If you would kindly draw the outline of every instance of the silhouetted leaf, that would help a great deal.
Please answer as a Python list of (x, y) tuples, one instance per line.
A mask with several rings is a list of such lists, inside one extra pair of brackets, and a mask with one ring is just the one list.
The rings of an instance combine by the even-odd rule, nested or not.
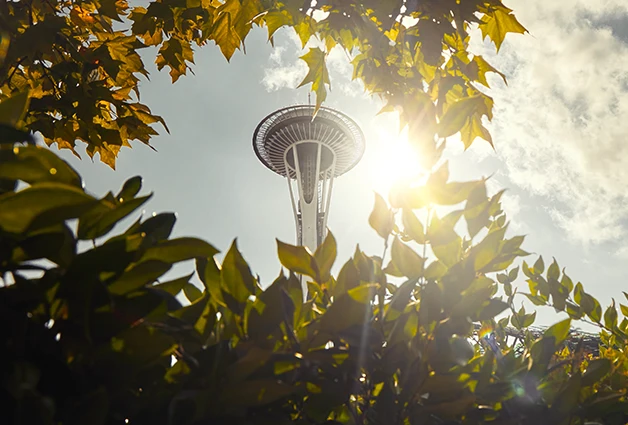
[(392, 231), (394, 224), (392, 212), (389, 209), (384, 199), (379, 194), (375, 193), (375, 202), (373, 210), (369, 217), (369, 223), (373, 229), (375, 229), (382, 238), (387, 239)]
[(245, 302), (249, 297), (255, 293), (256, 287), (256, 282), (252, 275), (249, 267), (239, 251), (235, 239), (223, 260), (221, 273), (222, 281), (222, 287), (225, 292), (233, 297), (237, 301), (241, 303)]
[(279, 259), (282, 265), (292, 272), (309, 276), (318, 280), (319, 273), (317, 264), (314, 258), (311, 254), (305, 247), (289, 245), (277, 240), (278, 254)]
[(423, 273), (425, 259), (419, 256), (416, 252), (406, 245), (401, 242), (398, 238), (394, 238), (391, 251), (391, 261), (395, 268), (400, 271), (402, 275), (411, 279), (414, 278), (418, 278)]
[(331, 232), (329, 231), (322, 244), (318, 246), (314, 255), (320, 275), (321, 283), (330, 280), (330, 272), (337, 255), (336, 241)]
[(582, 376), (582, 386), (589, 386), (593, 385), (598, 382), (611, 371), (611, 362), (608, 360), (610, 359), (602, 358), (592, 360), (588, 363), (587, 367)]
[(0, 227), (9, 232), (19, 233), (25, 231), (37, 217), (47, 213), (53, 214), (57, 212), (58, 216), (50, 216), (45, 218), (48, 223), (58, 222), (79, 216), (83, 211), (78, 207), (85, 207), (95, 203), (95, 199), (74, 186), (58, 183), (41, 183), (37, 185), (29, 187), (19, 192), (0, 195)]
[(14, 94), (10, 97), (5, 99), (0, 102), (0, 123), (15, 126), (23, 119), (28, 109), (30, 99), (28, 91), (24, 91)]
[(160, 242), (146, 250), (143, 255), (140, 261), (158, 260), (170, 263), (174, 263), (196, 258), (203, 257), (209, 258), (220, 252), (208, 243), (200, 239), (191, 237), (183, 237), (181, 238), (173, 239)]

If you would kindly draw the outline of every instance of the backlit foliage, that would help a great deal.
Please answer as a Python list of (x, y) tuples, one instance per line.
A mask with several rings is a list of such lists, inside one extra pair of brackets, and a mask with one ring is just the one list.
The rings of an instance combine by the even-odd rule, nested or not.
[[(156, 66), (168, 70), (174, 82), (187, 73), (194, 62), (195, 48), (214, 42), (228, 61), (241, 48), (253, 26), (265, 27), (271, 40), (278, 29), (291, 26), (305, 46), (311, 41), (309, 51), (302, 57), (310, 68), (301, 85), (310, 83), (318, 106), (325, 100), (330, 83), (325, 60), (332, 48), (344, 49), (352, 61), (355, 78), (361, 81), (368, 92), (383, 98), (386, 110), (400, 110), (403, 125), (409, 125), (413, 140), (425, 151), (428, 165), (436, 163), (442, 139), (460, 132), (466, 148), (479, 136), (492, 144), (492, 139), (481, 120), (492, 118), (492, 100), (479, 86), (488, 86), (486, 73), (497, 72), (483, 57), (468, 52), (469, 28), (478, 25), (483, 36), (492, 39), (498, 50), (508, 32), (521, 33), (525, 30), (501, 0), (410, 0), (319, 0), (315, 2), (299, 0), (157, 0), (133, 3), (126, 0), (21, 0), (0, 3), (0, 27), (3, 46), (8, 48), (5, 60), (0, 69), (0, 100), (28, 89), (33, 100), (25, 121), (31, 130), (40, 132), (47, 144), (75, 152), (76, 141), (85, 142), (90, 158), (98, 153), (101, 161), (113, 167), (120, 149), (136, 139), (148, 145), (157, 131), (154, 125), (159, 123), (167, 130), (165, 121), (140, 102), (140, 80), (149, 76), (143, 61), (150, 57), (140, 52), (147, 46), (157, 46)], [(327, 17), (316, 20), (317, 13)]]
[[(485, 72), (496, 71), (481, 58), (467, 53), (467, 25), (474, 23), (500, 47), (506, 32), (524, 32), (509, 10), (496, 1), (405, 1), (403, 14), (419, 19), (414, 25), (400, 26), (401, 1), (319, 1), (314, 7), (330, 15), (315, 22), (301, 4), (255, 1), (163, 1), (130, 8), (124, 1), (32, 1), (0, 2), (3, 33), (0, 42), (0, 281), (0, 405), (2, 423), (19, 425), (118, 424), (174, 425), (229, 424), (255, 425), (272, 424), (426, 425), (454, 424), (625, 424), (628, 420), (628, 354), (628, 305), (614, 302), (605, 308), (554, 261), (522, 261), (524, 237), (511, 235), (500, 203), (502, 192), (488, 194), (485, 180), (451, 182), (447, 163), (439, 160), (444, 138), (459, 132), (467, 145), (477, 134), (491, 141), (480, 119), (491, 116), (492, 101), (473, 84), (487, 84)], [(88, 142), (88, 150), (113, 166), (119, 148), (135, 138), (147, 143), (158, 117), (130, 97), (144, 68), (135, 50), (144, 45), (158, 46), (157, 66), (169, 68), (174, 81), (186, 71), (193, 58), (192, 46), (213, 40), (228, 59), (238, 49), (253, 25), (266, 25), (270, 36), (281, 26), (293, 26), (305, 45), (315, 33), (321, 41), (303, 57), (310, 69), (306, 79), (323, 99), (328, 78), (324, 58), (335, 43), (354, 54), (357, 79), (399, 111), (423, 150), (430, 173), (424, 184), (396, 185), (387, 200), (378, 194), (368, 222), (382, 239), (383, 257), (357, 250), (345, 264), (337, 263), (336, 242), (331, 232), (316, 252), (277, 241), (277, 253), (283, 268), (274, 282), (262, 285), (234, 242), (220, 263), (214, 257), (219, 250), (195, 237), (169, 238), (176, 220), (170, 213), (141, 217), (120, 231), (121, 220), (134, 214), (152, 196), (141, 194), (142, 178), (134, 177), (100, 199), (87, 192), (78, 173), (52, 151), (34, 144), (34, 131), (63, 147), (73, 147), (76, 140)], [(531, 331), (537, 314), (520, 306), (522, 299), (555, 309), (558, 322), (540, 333)], [(600, 347), (592, 352), (569, 336), (580, 320), (600, 327)], [(193, 260), (194, 268), (178, 277), (166, 275), (176, 263)], [(305, 302), (299, 275), (308, 280), (309, 298)]]

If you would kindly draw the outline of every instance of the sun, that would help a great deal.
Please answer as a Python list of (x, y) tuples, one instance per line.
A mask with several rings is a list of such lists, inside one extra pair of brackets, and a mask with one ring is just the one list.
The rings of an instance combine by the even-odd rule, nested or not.
[(426, 175), (420, 164), (418, 150), (410, 144), (408, 139), (407, 130), (399, 132), (398, 126), (390, 125), (375, 125), (375, 137), (370, 147), (371, 151), (369, 163), (369, 173), (371, 186), (375, 191), (387, 196), (392, 187), (399, 182), (417, 182)]

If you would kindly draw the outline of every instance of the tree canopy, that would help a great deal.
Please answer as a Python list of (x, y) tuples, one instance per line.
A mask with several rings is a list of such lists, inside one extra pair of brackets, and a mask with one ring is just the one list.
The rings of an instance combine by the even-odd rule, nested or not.
[[(499, 193), (489, 194), (486, 180), (451, 181), (447, 162), (439, 159), (445, 138), (460, 132), (464, 144), (472, 143), (476, 135), (491, 140), (480, 118), (491, 117), (492, 100), (477, 88), (494, 68), (467, 51), (469, 26), (476, 25), (500, 47), (506, 32), (524, 32), (510, 11), (497, 1), (318, 1), (314, 6), (264, 1), (164, 1), (129, 7), (125, 1), (33, 1), (1, 2), (0, 80), (0, 319), (0, 403), (4, 424), (152, 424), (185, 425), (218, 424), (438, 425), (447, 424), (625, 424), (628, 419), (628, 318), (628, 305), (614, 302), (605, 308), (553, 260), (522, 261), (524, 236), (511, 236)], [(120, 147), (137, 138), (147, 144), (159, 119), (130, 95), (138, 90), (138, 74), (145, 73), (137, 48), (158, 45), (157, 67), (168, 67), (175, 81), (193, 61), (192, 47), (213, 40), (228, 59), (241, 47), (252, 25), (266, 25), (271, 37), (280, 26), (293, 26), (305, 44), (314, 35), (320, 40), (304, 58), (310, 68), (305, 80), (323, 101), (327, 84), (324, 56), (336, 43), (349, 52), (365, 88), (398, 110), (427, 157), (429, 175), (426, 181), (397, 187), (386, 200), (378, 194), (368, 223), (382, 239), (383, 256), (370, 255), (359, 249), (334, 273), (338, 250), (332, 232), (315, 252), (278, 241), (276, 251), (283, 268), (272, 284), (263, 286), (234, 242), (220, 263), (214, 245), (194, 237), (171, 238), (175, 214), (158, 214), (121, 227), (152, 195), (142, 193), (142, 178), (137, 175), (99, 199), (85, 189), (80, 175), (53, 151), (34, 143), (34, 132), (63, 148), (73, 148), (76, 139), (88, 143), (88, 152), (113, 166)], [(515, 306), (522, 298), (557, 311), (558, 322), (540, 332), (533, 328), (536, 313)], [(598, 349), (592, 351), (571, 329), (580, 320), (600, 328)], [(193, 260), (193, 270), (174, 278), (168, 273), (176, 263)], [(305, 302), (299, 277), (307, 279), (310, 296)], [(311, 9), (330, 14), (315, 21)], [(414, 19), (401, 26), (397, 15)]]
[(22, 0), (0, 4), (0, 26), (6, 53), (1, 69), (0, 100), (25, 90), (30, 90), (32, 103), (25, 121), (31, 130), (41, 133), (46, 143), (75, 152), (76, 141), (87, 143), (87, 152), (92, 158), (97, 152), (101, 161), (113, 167), (120, 149), (135, 139), (149, 145), (158, 124), (168, 131), (163, 119), (140, 102), (140, 79), (149, 77), (144, 62), (149, 57), (140, 54), (146, 46), (157, 46), (157, 69), (167, 68), (174, 82), (191, 70), (196, 48), (214, 42), (228, 61), (239, 50), (245, 50), (245, 41), (253, 26), (266, 27), (270, 41), (281, 27), (291, 27), (309, 50), (302, 58), (310, 69), (301, 84), (309, 84), (315, 93), (317, 107), (325, 100), (330, 81), (325, 59), (333, 48), (344, 49), (353, 62), (354, 78), (361, 81), (368, 92), (384, 99), (386, 110), (399, 110), (403, 125), (409, 125), (414, 140), (436, 159), (439, 147), (433, 137), (446, 138), (459, 132), (467, 148), (477, 136), (492, 144), (491, 136), (482, 121), (483, 117), (492, 118), (492, 100), (478, 85), (488, 86), (486, 73), (497, 72), (483, 57), (468, 52), (469, 28), (474, 25), (499, 48), (508, 32), (523, 33), (525, 29), (501, 0), (474, 1), (444, 0), (407, 1), (403, 0), (320, 0), (315, 2), (295, 0), (155, 0), (139, 5), (130, 4), (125, 0)]

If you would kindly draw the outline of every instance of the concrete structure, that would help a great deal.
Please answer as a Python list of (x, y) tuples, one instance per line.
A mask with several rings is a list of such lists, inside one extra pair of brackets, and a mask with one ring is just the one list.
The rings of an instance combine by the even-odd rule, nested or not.
[(332, 109), (321, 107), (313, 119), (315, 107), (308, 105), (297, 105), (278, 110), (264, 118), (255, 131), (253, 139), (253, 147), (259, 159), (266, 167), (287, 179), (295, 219), (298, 245), (306, 246), (313, 253), (325, 237), (332, 190), (335, 178), (345, 173), (355, 166), (362, 157), (365, 147), (364, 135), (358, 125), (349, 117)]

